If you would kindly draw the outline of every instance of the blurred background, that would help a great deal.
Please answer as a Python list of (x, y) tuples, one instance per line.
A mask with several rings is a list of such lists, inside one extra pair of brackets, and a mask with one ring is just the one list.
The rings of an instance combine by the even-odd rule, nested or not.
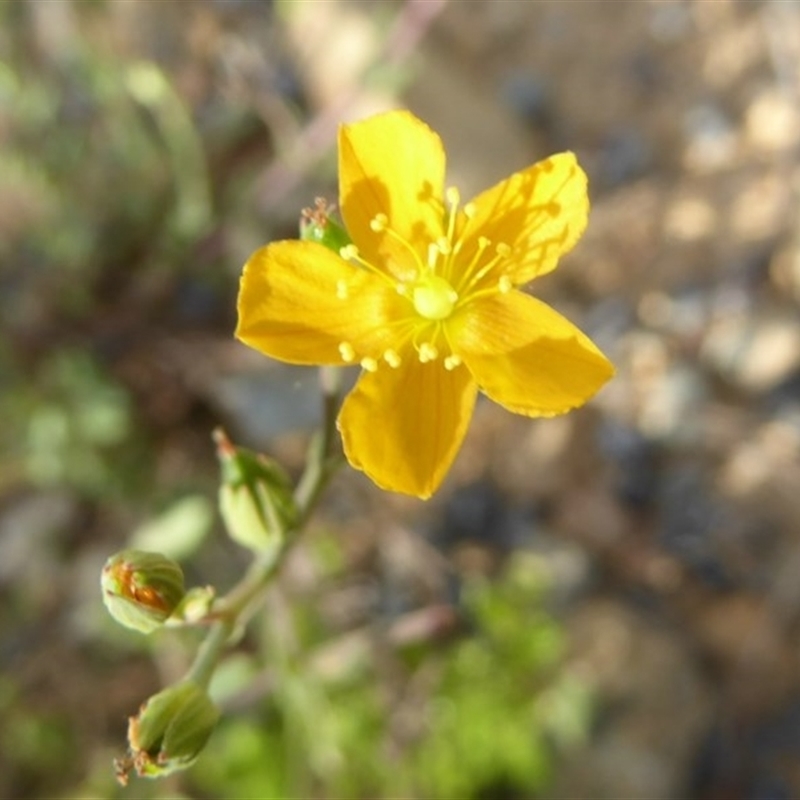
[[(613, 3), (542, 0), (282, 0), (18, 0), (0, 5), (0, 795), (10, 798), (609, 798), (771, 800), (800, 797), (800, 101), (800, 9), (794, 0), (680, 0)], [(164, 781), (115, 786), (110, 760), (123, 752), (126, 720), (145, 698), (182, 674), (198, 643), (192, 632), (143, 637), (116, 627), (100, 605), (99, 571), (107, 555), (130, 544), (179, 557), (192, 583), (231, 586), (248, 560), (224, 535), (215, 510), (218, 475), (210, 431), (220, 423), (238, 443), (268, 452), (297, 474), (319, 410), (314, 371), (273, 364), (232, 340), (238, 275), (249, 252), (271, 239), (295, 237), (299, 210), (319, 195), (336, 200), (335, 136), (338, 123), (395, 106), (408, 107), (444, 136), (450, 177), (465, 198), (554, 151), (574, 149), (589, 175), (593, 209), (587, 234), (556, 272), (531, 289), (582, 326), (617, 364), (618, 376), (590, 405), (564, 418), (528, 420), (481, 402), (462, 452), (443, 489), (428, 504), (383, 493), (348, 468), (336, 478), (262, 613), (220, 670), (212, 690), (227, 714), (196, 767)]]

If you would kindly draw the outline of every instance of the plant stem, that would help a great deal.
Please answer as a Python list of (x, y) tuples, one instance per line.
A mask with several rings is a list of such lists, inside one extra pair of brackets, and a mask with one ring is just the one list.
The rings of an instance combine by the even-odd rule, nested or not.
[(295, 489), (294, 498), (298, 512), (298, 522), (291, 530), (283, 531), (279, 546), (258, 556), (241, 579), (218, 603), (217, 615), (200, 647), (185, 678), (207, 687), (234, 631), (246, 622), (250, 612), (262, 598), (273, 577), (306, 523), (328, 481), (342, 461), (341, 454), (335, 452), (336, 432), (335, 422), (339, 407), (340, 387), (339, 369), (323, 366), (319, 371), (323, 403), (323, 420), (320, 431), (313, 437), (309, 446), (305, 469)]
[(311, 442), (305, 470), (298, 483), (294, 497), (300, 520), (298, 527), (302, 527), (307, 517), (313, 508), (320, 493), (335, 470), (341, 464), (342, 458), (340, 453), (335, 452), (336, 432), (336, 418), (339, 410), (341, 386), (341, 370), (334, 367), (320, 367), (320, 383), (323, 405), (323, 424)]
[(193, 681), (202, 687), (207, 688), (220, 657), (226, 648), (227, 643), (235, 626), (235, 619), (231, 617), (226, 617), (213, 623), (208, 633), (199, 648), (192, 666), (186, 676), (187, 680)]

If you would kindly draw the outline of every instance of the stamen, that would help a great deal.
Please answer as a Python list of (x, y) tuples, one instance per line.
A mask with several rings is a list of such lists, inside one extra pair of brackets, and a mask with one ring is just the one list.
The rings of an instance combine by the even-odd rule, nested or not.
[[(495, 255), (474, 274), (470, 274), (473, 268), (477, 266), (485, 250), (491, 243), (486, 237), (478, 237), (478, 249), (468, 267), (464, 272), (464, 279), (457, 289), (462, 296), (469, 295), (471, 299), (489, 293), (484, 290), (472, 295), (471, 290), (501, 261), (511, 255), (513, 249), (505, 243), (500, 242), (495, 245)], [(501, 277), (498, 281), (497, 290), (504, 294), (512, 288), (510, 281)]]
[(440, 251), (437, 243), (432, 242), (428, 246), (428, 254), (427, 262), (428, 266), (431, 271), (435, 271), (435, 268), (438, 257), (440, 255)]
[(377, 371), (378, 367), (378, 363), (375, 358), (366, 357), (361, 360), (360, 365), (365, 371), (373, 373)]
[(424, 364), (434, 360), (438, 357), (438, 350), (434, 345), (428, 342), (424, 342), (419, 345), (418, 352), (420, 362)]
[(504, 275), (499, 278), (498, 283), (498, 290), (501, 294), (505, 294), (509, 292), (513, 287), (512, 280), (506, 275)]
[(355, 358), (355, 352), (353, 346), (349, 342), (343, 341), (338, 345), (338, 349), (341, 356), (344, 362), (349, 363), (353, 362)]
[(404, 296), (408, 296), (409, 292), (409, 287), (407, 283), (399, 282), (396, 286), (396, 291), (398, 295)]
[(477, 248), (472, 258), (468, 264), (464, 269), (462, 274), (463, 278), (458, 288), (463, 292), (477, 280), (481, 276), (481, 272), (475, 277), (470, 275), (480, 261), (485, 251), (491, 243), (487, 237), (483, 236), (479, 236), (477, 242)]
[[(346, 261), (354, 263), (365, 270), (385, 281), (393, 282), (389, 274), (375, 266), (361, 256), (355, 244), (349, 244), (339, 249), (339, 256)], [(339, 293), (339, 283), (346, 283), (341, 279), (337, 284), (337, 296), (342, 297)]]
[(442, 237), (437, 240), (436, 246), (439, 252), (444, 255), (449, 255), (452, 251), (452, 244), (446, 237)]
[(383, 357), (384, 359), (390, 367), (395, 369), (399, 367), (402, 363), (402, 359), (396, 351), (392, 349), (388, 349), (384, 352)]
[(343, 300), (348, 299), (349, 293), (347, 283), (342, 279), (338, 279), (336, 286), (336, 295), (338, 299)]
[(390, 226), (388, 218), (385, 213), (377, 213), (369, 223), (371, 231), (378, 233), (384, 233), (404, 247), (412, 257), (419, 271), (423, 270), (424, 266), (416, 249), (412, 244)]
[(462, 363), (462, 359), (458, 356), (453, 354), (445, 358), (443, 363), (446, 370), (451, 371)]
[[(464, 218), (458, 226), (459, 216), (460, 195), (457, 188), (453, 187), (446, 190), (446, 197), (450, 205), (447, 222), (446, 240), (447, 244), (441, 248), (446, 257), (446, 261), (441, 273), (449, 281), (457, 277), (454, 273), (454, 263), (460, 259), (462, 250), (467, 237), (467, 231), (476, 212), (475, 204), (471, 202), (463, 206)], [(484, 237), (480, 237), (478, 252), (472, 260), (466, 270), (459, 270), (463, 280), (459, 281), (459, 287), (468, 280), (469, 274), (479, 261), (480, 255), (488, 244)], [(459, 233), (455, 230), (460, 227)], [(485, 239), (486, 244), (482, 244)]]
[(374, 232), (382, 232), (386, 230), (388, 223), (388, 219), (387, 215), (383, 213), (378, 213), (370, 222), (370, 229)]
[(447, 201), (450, 206), (448, 213), (447, 230), (445, 240), (447, 243), (449, 253), (450, 246), (453, 241), (458, 207), (460, 202), (460, 195), (456, 187), (450, 187), (446, 189), (445, 194)]

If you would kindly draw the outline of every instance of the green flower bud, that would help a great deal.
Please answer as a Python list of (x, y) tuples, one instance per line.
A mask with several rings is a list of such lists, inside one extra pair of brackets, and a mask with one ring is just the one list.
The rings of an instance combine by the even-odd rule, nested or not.
[(101, 584), (104, 604), (114, 619), (124, 626), (148, 634), (162, 625), (178, 606), (185, 594), (183, 574), (179, 564), (158, 553), (151, 553), (132, 549), (120, 552), (108, 559), (102, 571)]
[(284, 532), (295, 526), (297, 519), (297, 510), (293, 497), (290, 479), (277, 462), (246, 449), (234, 446), (219, 428), (214, 434), (222, 469), (222, 484), (219, 495), (220, 511), (230, 536), (240, 544), (258, 553), (281, 545)]
[(213, 586), (203, 586), (190, 588), (167, 621), (166, 624), (171, 626), (194, 625), (207, 620), (212, 613), (213, 605), (216, 598), (216, 591)]
[(307, 208), (303, 210), (300, 223), (300, 240), (320, 243), (338, 254), (342, 248), (353, 242), (345, 229), (332, 219), (330, 215), (333, 209), (323, 198), (316, 198), (314, 209)]
[(219, 718), (219, 711), (213, 703), (205, 690), (193, 681), (184, 681), (167, 688), (147, 700), (136, 716), (129, 718), (128, 733), (129, 755), (116, 761), (117, 779), (125, 785), (132, 770), (142, 777), (160, 777), (191, 765), (205, 746)]

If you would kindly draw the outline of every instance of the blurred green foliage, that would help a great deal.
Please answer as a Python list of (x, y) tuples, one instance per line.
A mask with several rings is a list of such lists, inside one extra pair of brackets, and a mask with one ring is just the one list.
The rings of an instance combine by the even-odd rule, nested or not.
[(71, 737), (68, 717), (62, 710), (46, 708), (23, 697), (19, 688), (7, 677), (1, 677), (0, 682), (0, 718), (4, 719), (0, 731), (0, 745), (7, 763), (11, 763), (20, 783), (36, 784), (38, 775), (43, 771), (61, 771), (69, 761), (78, 757), (77, 742)]
[(92, 496), (114, 491), (114, 484), (125, 478), (119, 459), (125, 457), (126, 448), (120, 447), (131, 434), (130, 398), (123, 389), (103, 375), (88, 355), (82, 352), (64, 350), (56, 352), (42, 363), (33, 395), (20, 411), (28, 418), (24, 429), (25, 465), (28, 478), (39, 486), (67, 485)]
[[(0, 156), (0, 171), (4, 176), (4, 194), (17, 200), (16, 217), (5, 223), (13, 229), (0, 245), (0, 255), (14, 258), (10, 268), (35, 270), (19, 282), (19, 289), (44, 289), (46, 299), (57, 300), (60, 309), (74, 314), (88, 311), (94, 279), (111, 263), (136, 267), (145, 252), (151, 262), (196, 237), (210, 224), (211, 206), (205, 155), (189, 113), (160, 68), (150, 61), (128, 63), (77, 38), (68, 53), (42, 55), (51, 61), (47, 69), (24, 45), (22, 36), (12, 62), (0, 63), (0, 98), (13, 115)], [(22, 325), (19, 314), (27, 309), (16, 303), (6, 303), (7, 319)]]
[[(426, 798), (541, 797), (553, 775), (560, 751), (583, 740), (591, 715), (591, 697), (579, 680), (559, 673), (564, 641), (559, 624), (543, 610), (544, 585), (537, 560), (520, 553), (499, 581), (472, 579), (464, 585), (463, 609), (471, 631), (456, 642), (405, 649), (389, 657), (390, 667), (359, 652), (351, 669), (342, 669), (336, 680), (324, 679), (302, 655), (321, 646), (320, 627), (311, 607), (291, 608), (293, 634), (305, 632), (305, 640), (293, 644), (302, 654), (282, 660), (271, 648), (268, 669), (274, 670), (274, 689), (245, 715), (235, 714), (224, 719), (210, 744), (210, 750), (191, 772), (191, 781), (204, 791), (244, 798), (340, 797), (355, 798), (404, 796)], [(235, 671), (246, 686), (257, 669), (247, 669), (237, 655)]]
[[(131, 273), (163, 263), (165, 246), (173, 252), (179, 235), (196, 236), (209, 219), (208, 196), (195, 130), (160, 72), (154, 66), (119, 62), (107, 51), (77, 37), (65, 54), (36, 54), (24, 10), (3, 3), (3, 15), (18, 35), (12, 42), (7, 33), (0, 69), (2, 205), (8, 210), (0, 226), (0, 316), (10, 337), (0, 352), (0, 371), (5, 377), (0, 409), (5, 420), (1, 444), (17, 458), (2, 465), (6, 482), (24, 478), (40, 486), (65, 485), (82, 494), (95, 497), (128, 491), (128, 482), (145, 467), (134, 459), (143, 455), (133, 424), (129, 391), (111, 376), (97, 354), (103, 343), (85, 338), (103, 312), (99, 295), (121, 273), (123, 287)], [(185, 166), (191, 189), (175, 180)]]

